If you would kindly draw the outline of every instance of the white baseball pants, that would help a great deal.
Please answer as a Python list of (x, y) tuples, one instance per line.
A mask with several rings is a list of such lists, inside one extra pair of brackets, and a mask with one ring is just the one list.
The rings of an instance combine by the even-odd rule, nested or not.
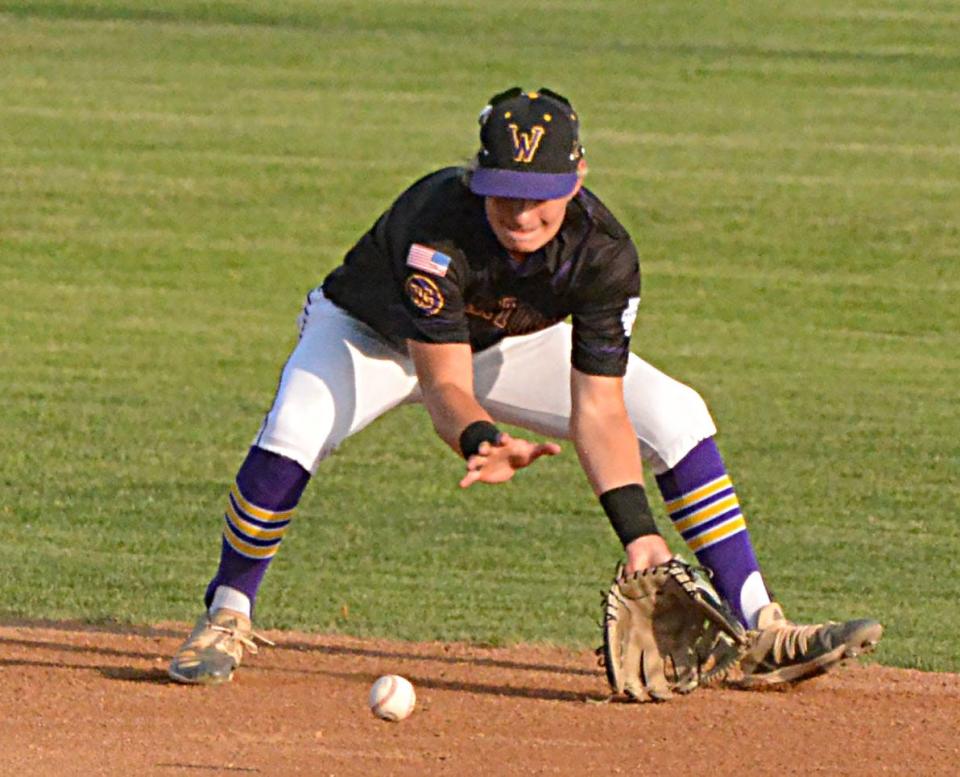
[[(301, 335), (282, 372), (275, 399), (253, 444), (292, 459), (313, 474), (320, 462), (336, 449), (340, 443), (397, 405), (420, 402), (420, 391), (412, 360), (386, 343), (372, 329), (326, 299), (319, 288), (312, 291), (300, 319)], [(474, 356), (475, 397), (495, 420), (517, 426), (551, 438), (569, 439), (571, 325), (562, 322), (533, 334), (508, 338)], [(637, 435), (644, 463), (657, 475), (673, 467), (700, 441), (715, 434), (717, 429), (703, 400), (696, 391), (668, 376), (632, 353), (624, 380), (625, 403)]]

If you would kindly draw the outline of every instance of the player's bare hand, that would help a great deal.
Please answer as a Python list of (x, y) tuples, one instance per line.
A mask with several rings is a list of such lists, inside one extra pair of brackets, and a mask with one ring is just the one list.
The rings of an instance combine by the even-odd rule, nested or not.
[(471, 456), (467, 463), (467, 472), (459, 484), (461, 488), (466, 488), (477, 482), (492, 484), (505, 482), (512, 478), (516, 471), (526, 467), (542, 456), (551, 456), (560, 453), (561, 449), (557, 443), (534, 443), (521, 438), (515, 438), (504, 432), (497, 443), (482, 442), (476, 455)]

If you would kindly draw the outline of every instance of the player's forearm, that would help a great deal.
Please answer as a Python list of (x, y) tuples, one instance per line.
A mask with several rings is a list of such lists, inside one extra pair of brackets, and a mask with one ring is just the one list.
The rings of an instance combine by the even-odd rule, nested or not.
[(456, 453), (461, 454), (460, 436), (469, 425), (478, 421), (491, 421), (490, 417), (475, 398), (473, 388), (472, 354), (469, 345), (463, 343), (441, 344), (429, 344), (408, 340), (407, 345), (416, 369), (424, 403), (437, 433)]
[(435, 430), (439, 437), (457, 453), (460, 454), (460, 435), (468, 425), (478, 420), (493, 421), (488, 413), (482, 408), (473, 395), (462, 387), (454, 384), (436, 384), (424, 389), (423, 402), (432, 421)]
[(582, 466), (594, 491), (597, 495), (625, 485), (643, 483), (643, 474), (638, 442), (626, 411), (614, 408), (592, 407), (575, 412), (571, 421), (571, 435)]
[(643, 485), (643, 475), (638, 440), (624, 403), (622, 378), (588, 375), (573, 369), (571, 381), (572, 406), (571, 434), (583, 468), (618, 537), (627, 551), (629, 568), (634, 571), (668, 556), (665, 543), (648, 539), (659, 533)]
[(571, 393), (572, 407), (570, 432), (582, 466), (597, 496), (614, 489), (631, 484), (643, 484), (643, 475), (638, 442), (624, 402), (622, 379), (616, 377), (589, 375), (573, 369), (571, 375)]

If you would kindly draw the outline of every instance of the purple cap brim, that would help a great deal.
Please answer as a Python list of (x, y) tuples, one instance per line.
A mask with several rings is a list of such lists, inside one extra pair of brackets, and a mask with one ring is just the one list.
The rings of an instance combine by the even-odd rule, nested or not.
[(575, 189), (578, 179), (578, 172), (564, 173), (540, 173), (479, 167), (471, 175), (470, 190), (477, 195), (523, 199), (548, 200), (568, 196)]

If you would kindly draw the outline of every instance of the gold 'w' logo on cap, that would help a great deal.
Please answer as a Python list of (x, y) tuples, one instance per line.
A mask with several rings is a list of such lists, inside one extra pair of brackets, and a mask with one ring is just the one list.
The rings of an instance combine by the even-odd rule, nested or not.
[(517, 124), (509, 124), (508, 126), (511, 132), (514, 152), (513, 160), (516, 162), (531, 163), (545, 134), (545, 128), (539, 125), (535, 125), (529, 132), (520, 132), (519, 128)]

